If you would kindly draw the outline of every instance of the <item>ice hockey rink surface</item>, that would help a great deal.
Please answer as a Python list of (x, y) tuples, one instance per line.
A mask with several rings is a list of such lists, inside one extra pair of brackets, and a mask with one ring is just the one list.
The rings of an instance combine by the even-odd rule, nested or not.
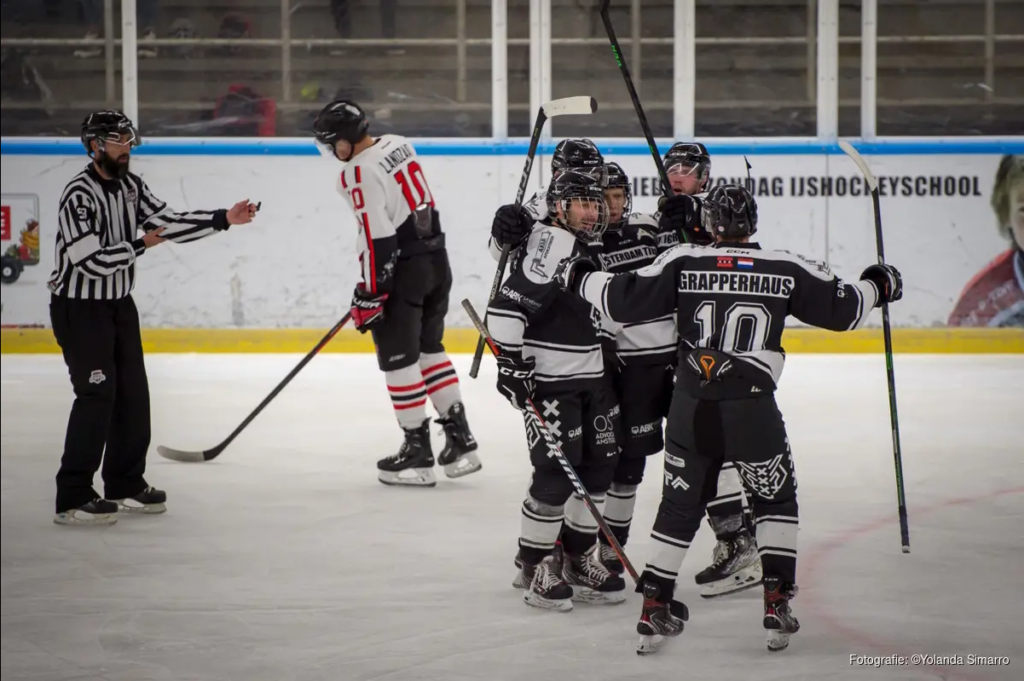
[[(200, 450), (219, 443), (299, 360), (295, 355), (149, 355), (147, 359), (152, 394), (153, 436), (147, 478), (170, 495), (167, 515), (123, 518), (111, 528), (66, 528), (52, 524), (54, 484), (72, 392), (59, 356), (2, 356), (2, 681), (631, 681), (1024, 679), (1024, 356), (897, 356), (895, 364), (913, 553), (901, 553), (883, 356), (790, 355), (778, 395), (796, 459), (800, 506), (799, 595), (792, 605), (803, 626), (785, 653), (765, 651), (759, 589), (713, 601), (700, 600), (692, 576), (710, 562), (714, 536), (704, 522), (682, 570), (677, 595), (691, 610), (685, 633), (653, 657), (635, 655), (639, 594), (617, 607), (578, 605), (569, 615), (535, 610), (511, 587), (521, 504), (530, 476), (520, 416), (494, 390), (494, 365), (488, 356), (479, 380), (468, 379), (469, 356), (454, 357), (484, 467), (480, 473), (428, 489), (387, 488), (376, 481), (375, 460), (395, 452), (401, 440), (382, 379), (371, 356), (331, 354), (316, 358), (254, 423), (215, 461), (195, 465), (167, 461), (155, 453), (156, 444)], [(661, 459), (652, 457), (639, 496), (628, 556), (641, 570), (660, 493)], [(867, 666), (850, 657), (907, 656), (906, 665)], [(1008, 657), (1009, 665), (972, 665), (973, 656)], [(436, 453), (442, 441), (439, 426), (433, 430)], [(912, 665), (914, 654), (937, 657)]]

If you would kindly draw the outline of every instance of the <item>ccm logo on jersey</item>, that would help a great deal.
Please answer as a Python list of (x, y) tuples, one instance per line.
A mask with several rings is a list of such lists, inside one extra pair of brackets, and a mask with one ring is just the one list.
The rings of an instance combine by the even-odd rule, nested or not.
[(708, 293), (719, 292), (742, 293), (783, 298), (788, 298), (794, 290), (795, 282), (793, 277), (778, 275), (731, 272), (681, 272), (678, 291), (683, 292)]

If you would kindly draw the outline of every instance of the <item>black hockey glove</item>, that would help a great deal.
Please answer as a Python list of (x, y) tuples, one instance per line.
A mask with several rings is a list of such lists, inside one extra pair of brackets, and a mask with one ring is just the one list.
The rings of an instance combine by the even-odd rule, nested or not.
[(880, 298), (876, 306), (880, 307), (883, 303), (890, 303), (902, 299), (903, 287), (901, 274), (894, 266), (886, 264), (882, 265), (876, 264), (866, 268), (861, 275), (861, 280), (868, 280), (875, 284), (880, 293)]
[(356, 285), (351, 304), (351, 313), (353, 322), (357, 330), (364, 334), (373, 325), (380, 322), (384, 319), (384, 306), (388, 297), (387, 293), (380, 294), (367, 291), (362, 283)]
[(528, 406), (527, 401), (532, 398), (535, 386), (534, 378), (535, 358), (524, 358), (518, 353), (500, 354), (496, 359), (498, 367), (497, 389), (515, 407), (520, 410), (525, 410)]
[(514, 204), (500, 206), (496, 211), (491, 230), (491, 235), (497, 246), (502, 247), (509, 244), (514, 247), (527, 237), (532, 227), (534, 221), (527, 211), (521, 207), (517, 209)]
[(600, 267), (588, 255), (578, 254), (560, 261), (555, 270), (552, 278), (562, 291), (576, 293), (579, 282), (574, 280), (577, 276), (586, 272), (599, 271)]
[(694, 234), (690, 227), (700, 224), (700, 205), (696, 199), (687, 195), (675, 195), (663, 197), (659, 200), (659, 232), (670, 232), (676, 234), (681, 241), (695, 241)]

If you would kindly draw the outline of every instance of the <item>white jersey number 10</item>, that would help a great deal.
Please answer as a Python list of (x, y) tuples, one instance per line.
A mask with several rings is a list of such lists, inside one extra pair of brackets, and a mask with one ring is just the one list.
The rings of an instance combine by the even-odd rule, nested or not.
[(408, 176), (404, 170), (398, 170), (395, 174), (395, 178), (401, 188), (410, 210), (414, 212), (419, 205), (428, 204), (433, 207), (434, 201), (421, 168), (416, 160), (412, 160), (407, 165)]

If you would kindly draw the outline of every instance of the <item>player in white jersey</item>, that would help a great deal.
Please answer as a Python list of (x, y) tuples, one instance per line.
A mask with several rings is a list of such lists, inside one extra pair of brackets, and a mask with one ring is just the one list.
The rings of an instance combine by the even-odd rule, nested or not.
[(318, 145), (324, 153), (346, 164), (338, 179), (338, 190), (347, 200), (358, 222), (358, 247), (362, 278), (355, 289), (351, 305), (352, 319), (358, 331), (371, 333), (399, 425), (406, 438), (398, 453), (378, 461), (378, 478), (383, 484), (432, 486), (436, 484), (426, 405), (428, 397), (437, 411), (447, 442), (438, 459), (448, 476), (454, 479), (481, 469), (475, 440), (469, 429), (456, 373), (443, 347), (444, 317), (448, 310), (452, 277), (437, 208), (412, 144), (400, 135), (369, 136), (365, 112), (354, 102), (338, 100), (322, 109), (313, 126)]

